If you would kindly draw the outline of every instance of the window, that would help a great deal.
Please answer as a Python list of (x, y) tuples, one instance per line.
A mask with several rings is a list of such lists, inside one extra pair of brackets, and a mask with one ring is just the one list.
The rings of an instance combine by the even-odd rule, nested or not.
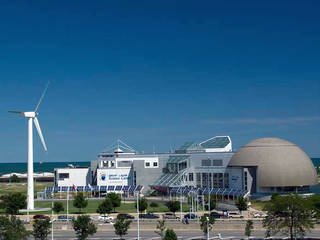
[(153, 166), (156, 167), (158, 166), (158, 163), (157, 162), (153, 162)]
[(202, 160), (202, 166), (211, 166), (211, 160), (209, 159), (206, 159)]
[(150, 162), (147, 162), (145, 163), (146, 167), (150, 167)]
[(212, 173), (209, 173), (209, 179), (208, 177), (209, 184), (209, 188), (212, 188)]
[(212, 160), (212, 166), (223, 166), (223, 160), (221, 159), (216, 159)]
[(180, 171), (187, 168), (187, 162), (181, 162), (183, 163), (179, 163), (179, 171)]
[(201, 173), (196, 173), (196, 183), (197, 187), (201, 187)]
[(59, 180), (64, 180), (65, 178), (69, 178), (69, 173), (59, 173)]
[(193, 181), (193, 173), (189, 173), (189, 181)]
[(218, 173), (218, 188), (223, 188), (223, 173)]
[(131, 167), (132, 163), (131, 161), (118, 161), (118, 167)]
[(134, 185), (136, 186), (137, 185), (136, 182), (136, 171), (134, 171), (134, 178), (133, 176), (134, 180)]
[(247, 180), (248, 176), (247, 178), (247, 173), (245, 170), (244, 175), (244, 186), (245, 190), (248, 190)]
[(202, 187), (208, 187), (208, 173), (202, 173)]
[(229, 173), (224, 173), (224, 188), (229, 188)]

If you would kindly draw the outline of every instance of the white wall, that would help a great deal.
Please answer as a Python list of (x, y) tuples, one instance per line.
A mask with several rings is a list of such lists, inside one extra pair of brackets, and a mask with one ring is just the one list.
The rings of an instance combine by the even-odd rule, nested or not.
[[(58, 186), (73, 186), (73, 184), (76, 186), (84, 186), (88, 185), (89, 177), (89, 168), (62, 168), (60, 169), (56, 169), (57, 175), (57, 181), (56, 181)], [(69, 173), (69, 178), (65, 178), (62, 180), (59, 179), (59, 174), (62, 173)]]
[[(119, 161), (144, 161), (144, 167), (147, 168), (158, 168), (159, 166), (159, 158), (155, 156), (156, 157), (137, 157), (133, 156), (132, 158), (128, 157), (129, 158), (123, 157), (116, 158), (117, 163)], [(146, 166), (147, 161), (148, 162), (150, 163), (150, 166)], [(153, 166), (154, 161), (155, 162), (157, 163), (157, 166)]]

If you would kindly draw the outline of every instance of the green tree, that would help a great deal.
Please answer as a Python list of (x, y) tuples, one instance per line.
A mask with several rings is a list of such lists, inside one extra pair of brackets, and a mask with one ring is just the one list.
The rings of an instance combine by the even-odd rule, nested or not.
[(55, 201), (53, 205), (53, 209), (52, 209), (55, 213), (59, 214), (60, 212), (64, 211), (64, 208), (62, 203), (61, 202)]
[(164, 204), (168, 207), (169, 211), (174, 213), (175, 216), (175, 212), (179, 210), (180, 210), (180, 202), (178, 201), (169, 201)]
[(200, 217), (200, 228), (203, 232), (205, 236), (207, 233), (208, 227), (210, 232), (211, 231), (213, 227), (213, 225), (215, 222), (215, 221), (214, 217), (208, 214), (204, 214), (204, 215)]
[(307, 199), (310, 205), (310, 208), (313, 209), (313, 216), (318, 219), (320, 218), (320, 195), (318, 194), (314, 194), (316, 195), (313, 195), (308, 198)]
[(165, 224), (165, 220), (158, 220), (158, 222), (156, 228), (157, 230), (154, 232), (156, 233), (160, 236), (161, 240), (163, 240), (163, 237), (164, 239), (166, 229)]
[(26, 197), (24, 194), (20, 193), (10, 193), (12, 194), (5, 195), (2, 197), (3, 205), (2, 207), (5, 208), (5, 212), (8, 214), (15, 215), (19, 214), (19, 209), (22, 209), (27, 207), (26, 201)]
[(115, 234), (121, 237), (119, 238), (122, 239), (123, 239), (122, 236), (126, 235), (128, 231), (128, 230), (130, 227), (130, 225), (132, 221), (130, 220), (126, 220), (124, 216), (120, 216), (122, 217), (117, 218), (115, 224), (114, 223)]
[(79, 210), (81, 214), (81, 210), (86, 207), (87, 207), (88, 202), (85, 198), (83, 194), (84, 193), (79, 193), (75, 198), (73, 202), (73, 206), (79, 209)]
[(120, 195), (113, 192), (109, 193), (108, 193), (106, 197), (109, 198), (112, 204), (114, 211), (115, 213), (115, 208), (118, 207), (122, 206), (121, 205), (121, 197)]
[(110, 214), (113, 208), (113, 206), (111, 200), (109, 198), (105, 198), (103, 202), (100, 203), (97, 209), (97, 213), (98, 213), (105, 216), (106, 214)]
[(25, 228), (23, 222), (19, 219), (14, 216), (9, 217), (5, 216), (0, 216), (0, 240), (26, 240), (30, 234)]
[(310, 208), (309, 200), (303, 198), (296, 194), (292, 194), (287, 196), (278, 196), (274, 198), (265, 206), (264, 210), (267, 211), (267, 215), (263, 221), (263, 225), (266, 229), (266, 235), (273, 235), (279, 233), (279, 232), (285, 235), (290, 237), (292, 240), (299, 236), (302, 237), (305, 235), (306, 231), (310, 231), (314, 226), (312, 221), (313, 209)]
[[(213, 195), (211, 195), (210, 198), (210, 210), (212, 210), (216, 208), (216, 201)], [(208, 202), (208, 198), (209, 197), (205, 196), (205, 204), (206, 202), (205, 209), (208, 210), (209, 210)]]
[(151, 208), (155, 208), (159, 207), (159, 204), (156, 202), (151, 202), (150, 205)]
[(251, 220), (247, 220), (245, 230), (245, 234), (248, 238), (249, 239), (251, 235), (253, 228), (253, 221)]
[(175, 234), (174, 230), (171, 229), (167, 229), (164, 237), (163, 240), (178, 240), (176, 233)]
[[(146, 210), (148, 206), (148, 203), (146, 198), (144, 197), (143, 197), (139, 199), (139, 212), (142, 212)], [(137, 204), (135, 202), (135, 208), (137, 208)]]
[(73, 229), (74, 229), (76, 233), (77, 239), (82, 240), (83, 240), (87, 239), (89, 235), (93, 235), (96, 233), (97, 229), (97, 228), (92, 221), (89, 216), (85, 215), (80, 215), (82, 216), (78, 216), (77, 219), (72, 221)]
[(50, 228), (51, 226), (50, 219), (46, 219), (44, 220), (36, 220), (34, 221), (32, 234), (36, 240), (45, 240), (50, 233), (51, 233)]
[(15, 174), (14, 173), (11, 177), (10, 175), (9, 182), (14, 183), (19, 183), (20, 182), (20, 178)]
[(241, 215), (242, 211), (244, 211), (248, 209), (248, 204), (247, 199), (246, 199), (241, 196), (240, 196), (238, 200), (237, 200), (235, 204), (236, 204), (236, 206), (240, 212)]

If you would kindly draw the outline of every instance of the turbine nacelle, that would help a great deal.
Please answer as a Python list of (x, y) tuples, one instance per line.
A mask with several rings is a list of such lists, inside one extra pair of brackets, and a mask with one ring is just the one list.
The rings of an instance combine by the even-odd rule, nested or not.
[(15, 111), (9, 111), (10, 113), (14, 113), (19, 114), (26, 118), (34, 118), (39, 114), (36, 112), (29, 112)]
[(22, 115), (27, 118), (35, 118), (37, 115), (37, 113), (35, 112), (23, 112)]

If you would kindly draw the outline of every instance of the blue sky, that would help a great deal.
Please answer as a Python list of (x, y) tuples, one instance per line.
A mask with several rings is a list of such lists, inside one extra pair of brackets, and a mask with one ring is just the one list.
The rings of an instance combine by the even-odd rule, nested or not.
[(94, 159), (98, 152), (119, 138), (139, 151), (152, 152), (154, 145), (157, 152), (165, 152), (191, 140), (198, 142), (216, 135), (230, 135), (235, 149), (258, 137), (280, 137), (298, 144), (312, 157), (320, 157), (320, 43), (319, 1), (267, 1), (263, 3), (254, 1), (100, 1), (3, 1), (0, 10), (0, 119), (1, 123), (0, 162), (23, 162), (27, 160), (27, 121), (19, 116), (7, 114), (7, 110), (33, 110), (47, 81), (50, 80), (51, 84), (39, 110), (39, 119), (48, 147), (48, 154), (43, 153), (38, 136), (34, 135), (35, 161), (88, 161)]

